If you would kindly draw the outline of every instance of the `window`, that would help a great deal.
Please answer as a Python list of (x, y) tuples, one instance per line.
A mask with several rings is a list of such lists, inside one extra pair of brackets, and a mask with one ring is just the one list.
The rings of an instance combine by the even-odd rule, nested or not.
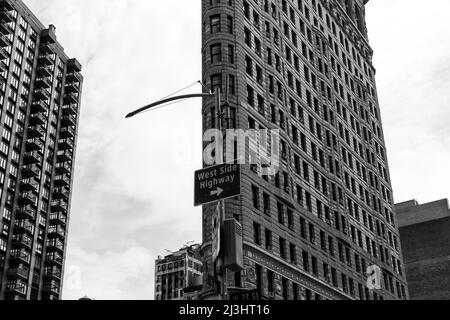
[(312, 256), (312, 271), (314, 276), (318, 276), (318, 261), (316, 257)]
[(259, 201), (260, 203), (259, 196), (259, 188), (255, 187), (257, 186), (252, 186), (252, 197), (253, 205), (255, 209), (259, 209), (260, 207)]
[(267, 284), (269, 293), (273, 294), (274, 292), (274, 273), (272, 271), (268, 270), (267, 273)]
[(286, 250), (286, 240), (280, 237), (279, 239), (280, 253), (281, 258), (286, 259), (287, 259)]
[(211, 76), (211, 88), (214, 93), (217, 90), (222, 90), (222, 74), (216, 74)]
[(232, 64), (234, 64), (234, 46), (232, 45), (228, 45), (228, 62)]
[(313, 244), (315, 244), (316, 241), (315, 236), (315, 228), (313, 224), (309, 224), (309, 230), (310, 242)]
[(7, 244), (5, 240), (1, 239), (0, 240), (0, 251), (6, 252), (7, 246)]
[(210, 29), (212, 34), (217, 33), (221, 31), (220, 24), (220, 15), (215, 15), (210, 17)]
[(217, 63), (222, 61), (222, 48), (221, 44), (213, 44), (215, 45), (211, 45), (210, 50), (211, 59), (211, 63)]
[(233, 17), (229, 16), (227, 16), (227, 31), (229, 34), (233, 34)]
[(303, 263), (303, 267), (306, 272), (309, 272), (310, 268), (309, 263), (309, 254), (305, 251), (302, 252)]
[(261, 227), (258, 223), (254, 223), (253, 225), (254, 231), (254, 241), (257, 246), (261, 245)]
[(296, 247), (295, 245), (291, 243), (290, 246), (290, 255), (291, 263), (296, 264), (297, 260), (296, 251)]
[(271, 251), (272, 249), (272, 232), (270, 230), (266, 229), (265, 232), (265, 238), (266, 250), (267, 250)]

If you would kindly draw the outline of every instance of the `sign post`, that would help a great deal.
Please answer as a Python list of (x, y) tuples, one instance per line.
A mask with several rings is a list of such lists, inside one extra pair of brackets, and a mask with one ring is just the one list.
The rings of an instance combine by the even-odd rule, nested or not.
[(220, 251), (221, 247), (220, 248), (221, 234), (221, 205), (219, 202), (212, 218), (212, 261), (215, 262), (219, 256)]

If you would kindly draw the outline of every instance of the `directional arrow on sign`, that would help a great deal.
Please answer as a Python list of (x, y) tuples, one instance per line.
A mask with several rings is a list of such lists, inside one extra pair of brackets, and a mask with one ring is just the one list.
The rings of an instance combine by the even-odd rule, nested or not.
[(215, 196), (219, 197), (223, 192), (224, 190), (222, 188), (218, 187), (217, 190), (211, 191), (211, 196)]

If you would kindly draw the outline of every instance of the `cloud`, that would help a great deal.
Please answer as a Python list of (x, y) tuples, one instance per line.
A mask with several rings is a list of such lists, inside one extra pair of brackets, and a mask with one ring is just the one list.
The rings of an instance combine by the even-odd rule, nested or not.
[(450, 30), (447, 26), (446, 14), (450, 8), (450, 2), (443, 0), (435, 0), (432, 5), (424, 7), (421, 0), (380, 0), (370, 1), (367, 7), (369, 36), (375, 52), (374, 63), (377, 70), (377, 81), (391, 172), (396, 202), (417, 198), (423, 202), (449, 197), (450, 189), (447, 182), (450, 177), (450, 171), (447, 165), (450, 159), (450, 144), (448, 124), (450, 117), (450, 93), (448, 89), (450, 85), (449, 67), (450, 55)]
[[(175, 250), (190, 240), (201, 241), (201, 210), (193, 208), (193, 171), (201, 167), (201, 100), (188, 101), (145, 114), (135, 119), (125, 120), (124, 116), (130, 111), (167, 95), (201, 78), (201, 9), (198, 1), (167, 0), (163, 2), (151, 0), (24, 0), (46, 26), (52, 22), (57, 28), (57, 36), (70, 57), (77, 57), (83, 65), (84, 85), (68, 247), (67, 266), (79, 266), (82, 273), (82, 288), (78, 290), (64, 289), (64, 299), (75, 299), (87, 294), (97, 299), (153, 299), (153, 258), (167, 249)], [(418, 198), (426, 201), (448, 196), (450, 154), (448, 128), (450, 32), (446, 15), (450, 4), (445, 0), (434, 0), (432, 5), (424, 6), (422, 0), (378, 0), (369, 2), (367, 7), (369, 35), (375, 54), (378, 87), (396, 201)]]
[[(193, 172), (202, 166), (201, 157), (201, 100), (188, 101), (146, 114), (136, 119), (125, 120), (125, 114), (201, 79), (201, 63), (200, 6), (188, 1), (168, 0), (163, 3), (152, 1), (97, 0), (24, 0), (45, 25), (54, 24), (57, 29), (57, 36), (69, 56), (78, 58), (83, 66), (84, 83), (69, 236), (67, 265), (79, 266), (83, 272), (83, 293), (64, 288), (63, 299), (74, 299), (87, 294), (98, 299), (119, 299), (128, 298), (153, 299), (153, 262), (147, 262), (156, 254), (163, 254), (165, 249), (176, 250), (189, 240), (201, 241), (201, 210), (193, 207)], [(146, 275), (141, 269), (132, 268), (133, 263), (141, 263), (148, 268)], [(197, 86), (189, 90), (198, 92), (202, 89)]]
[[(67, 259), (65, 282), (65, 294), (67, 299), (74, 300), (78, 299), (87, 295), (92, 299), (101, 300), (150, 300), (153, 294), (154, 261), (154, 257), (146, 248), (138, 247), (131, 247), (123, 251), (106, 250), (100, 253), (82, 249), (78, 247), (74, 247), (68, 251), (69, 255)], [(79, 264), (72, 264), (76, 261)]]

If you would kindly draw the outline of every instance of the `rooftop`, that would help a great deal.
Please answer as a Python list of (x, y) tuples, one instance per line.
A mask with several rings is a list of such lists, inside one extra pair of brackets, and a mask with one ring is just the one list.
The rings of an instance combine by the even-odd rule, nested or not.
[(408, 226), (446, 218), (450, 218), (450, 211), (448, 199), (440, 200), (424, 204), (419, 204), (417, 200), (411, 200), (397, 204), (395, 205), (399, 227), (404, 227)]

